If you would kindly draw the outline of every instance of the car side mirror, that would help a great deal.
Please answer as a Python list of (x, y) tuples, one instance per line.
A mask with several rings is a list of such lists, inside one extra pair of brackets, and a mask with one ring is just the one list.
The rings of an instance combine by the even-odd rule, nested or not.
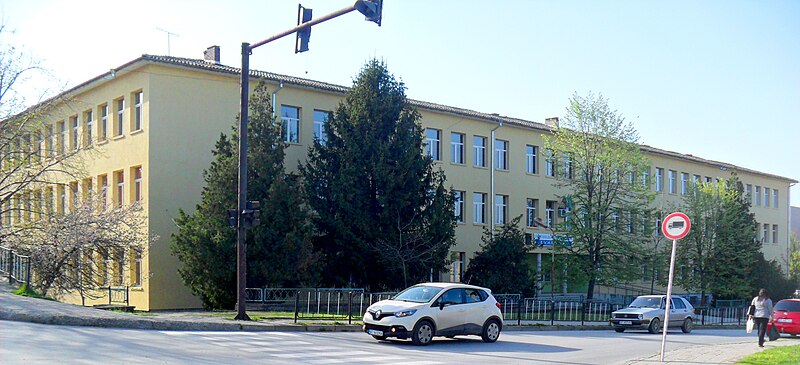
[(440, 302), (439, 305), (439, 309), (442, 310), (443, 310), (443, 307), (444, 309), (446, 303), (444, 302)]

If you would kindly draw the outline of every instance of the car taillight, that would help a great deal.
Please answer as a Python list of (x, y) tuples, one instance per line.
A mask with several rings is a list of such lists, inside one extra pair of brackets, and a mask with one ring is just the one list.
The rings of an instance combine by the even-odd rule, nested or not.
[(502, 310), (502, 307), (500, 303), (498, 302), (495, 303), (498, 309)]

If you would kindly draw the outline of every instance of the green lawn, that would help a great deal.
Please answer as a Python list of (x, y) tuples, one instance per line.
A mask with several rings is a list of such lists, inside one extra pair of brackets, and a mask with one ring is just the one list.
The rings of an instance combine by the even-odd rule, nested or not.
[(792, 346), (784, 346), (772, 348), (763, 351), (749, 356), (736, 363), (738, 364), (746, 365), (785, 364), (787, 365), (792, 364), (800, 364), (800, 345), (794, 345)]

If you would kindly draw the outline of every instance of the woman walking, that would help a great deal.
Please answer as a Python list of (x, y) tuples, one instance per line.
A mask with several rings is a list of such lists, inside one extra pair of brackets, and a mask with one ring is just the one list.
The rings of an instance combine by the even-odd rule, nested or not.
[(749, 317), (755, 319), (754, 320), (758, 330), (758, 339), (759, 347), (764, 347), (764, 339), (769, 319), (771, 317), (773, 310), (773, 304), (765, 288), (760, 289), (757, 297), (753, 298), (751, 305), (755, 309)]

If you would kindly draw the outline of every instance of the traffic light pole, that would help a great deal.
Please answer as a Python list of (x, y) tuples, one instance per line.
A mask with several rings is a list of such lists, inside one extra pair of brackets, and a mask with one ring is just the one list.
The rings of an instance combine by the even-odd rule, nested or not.
[(296, 33), (301, 30), (348, 13), (357, 10), (366, 16), (368, 20), (375, 22), (380, 26), (382, 11), (382, 0), (359, 0), (353, 5), (299, 25), (295, 27), (254, 44), (242, 43), (242, 55), (240, 105), (238, 164), (238, 197), (236, 218), (237, 242), (237, 314), (234, 319), (247, 321), (251, 320), (246, 312), (246, 231), (245, 216), (252, 213), (247, 208), (247, 130), (248, 118), (249, 78), (250, 74), (249, 57), (253, 49), (286, 36)]

